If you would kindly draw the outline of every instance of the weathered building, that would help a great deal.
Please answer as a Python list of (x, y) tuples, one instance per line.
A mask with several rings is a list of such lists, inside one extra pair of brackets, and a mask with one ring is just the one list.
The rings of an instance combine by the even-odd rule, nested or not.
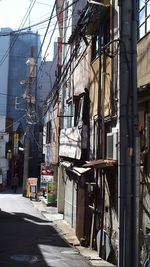
[[(116, 264), (123, 250), (127, 257), (130, 247), (127, 242), (129, 233), (124, 233), (124, 229), (132, 230), (133, 225), (137, 225), (139, 219), (132, 216), (128, 217), (132, 212), (136, 214), (140, 213), (139, 227), (143, 227), (144, 233), (149, 233), (149, 141), (150, 112), (149, 99), (149, 41), (149, 1), (138, 1), (139, 13), (134, 9), (130, 24), (127, 18), (123, 17), (117, 0), (100, 1), (63, 1), (58, 1), (59, 5), (58, 18), (60, 29), (60, 41), (59, 45), (61, 57), (61, 68), (54, 92), (50, 99), (49, 120), (54, 119), (49, 129), (50, 136), (59, 134), (47, 148), (50, 155), (50, 163), (52, 164), (54, 155), (57, 155), (57, 162), (58, 172), (55, 173), (57, 181), (57, 199), (58, 211), (64, 213), (64, 218), (75, 230), (77, 236), (81, 243), (97, 250), (99, 255), (104, 259)], [(139, 135), (136, 140), (139, 140), (139, 146), (141, 161), (140, 169), (141, 173), (140, 193), (138, 196), (139, 185), (138, 174), (139, 168), (137, 150), (132, 147), (135, 140), (128, 142), (132, 135), (132, 130), (135, 126), (135, 118), (131, 119), (132, 104), (136, 105), (133, 95), (132, 86), (136, 89), (136, 85), (132, 83), (133, 73), (132, 67), (136, 65), (134, 56), (131, 52), (134, 37), (127, 40), (127, 44), (120, 38), (124, 38), (121, 15), (128, 24), (127, 35), (132, 36), (132, 27), (136, 27), (136, 15), (139, 14), (139, 32), (137, 66), (138, 79), (137, 83), (138, 97), (138, 122), (136, 129)], [(132, 168), (133, 158), (137, 160), (137, 177), (135, 177)], [(127, 81), (121, 80), (123, 69), (119, 60), (125, 65)], [(139, 195), (140, 195), (140, 212), (135, 213), (134, 208), (138, 207)], [(126, 128), (124, 134), (121, 130), (124, 121)], [(120, 151), (127, 141), (126, 151)], [(132, 179), (137, 182), (136, 188), (133, 188)], [(122, 153), (126, 154), (127, 162), (123, 160)], [(126, 89), (124, 101), (122, 97), (123, 89)], [(122, 177), (122, 166), (127, 166)], [(132, 239), (133, 251), (137, 248)], [(132, 193), (134, 194), (136, 205), (134, 206)], [(126, 229), (124, 218), (129, 223)], [(120, 144), (122, 140), (123, 133), (125, 142)], [(129, 213), (126, 206), (132, 203), (129, 208)], [(133, 230), (139, 232), (136, 226)], [(53, 145), (55, 152), (51, 152)], [(122, 86), (125, 81), (126, 87)], [(134, 219), (135, 224), (130, 221)], [(128, 6), (125, 11), (128, 12)], [(122, 191), (120, 196), (120, 187)]]
[[(61, 122), (59, 155), (60, 159), (59, 168), (58, 179), (62, 180), (61, 187), (57, 189), (63, 191), (64, 197), (64, 218), (70, 225), (76, 229), (77, 237), (85, 242), (91, 247), (97, 249), (101, 256), (112, 261), (115, 259), (114, 251), (117, 251), (117, 233), (118, 229), (117, 214), (117, 147), (117, 137), (118, 131), (117, 110), (118, 84), (117, 86), (118, 70), (118, 58), (111, 56), (113, 50), (117, 55), (117, 42), (111, 45), (112, 40), (118, 37), (116, 22), (114, 27), (113, 22), (118, 19), (115, 16), (117, 9), (117, 5), (112, 7), (108, 4), (100, 6), (89, 4), (84, 5), (76, 25), (68, 38), (69, 53), (65, 58), (69, 55), (68, 62), (61, 67), (64, 68), (69, 67), (60, 89), (61, 103)], [(101, 232), (106, 236), (106, 243), (102, 245)], [(106, 249), (108, 238), (111, 242)], [(112, 144), (112, 137), (115, 143)], [(111, 252), (110, 246), (113, 248)]]
[[(150, 27), (150, 1), (143, 2), (139, 0), (139, 8), (138, 10), (139, 14), (138, 33), (137, 56), (137, 71), (138, 79), (137, 83), (138, 91), (138, 122), (139, 134), (140, 142), (139, 140), (140, 162), (140, 221), (139, 219), (140, 228), (144, 234), (148, 234), (150, 231), (150, 190), (149, 192), (150, 178), (149, 174), (150, 170), (149, 167), (150, 151), (149, 147), (150, 135), (149, 136), (150, 130), (150, 96), (149, 92), (150, 84), (150, 31), (149, 33)], [(142, 243), (139, 244), (142, 246)]]

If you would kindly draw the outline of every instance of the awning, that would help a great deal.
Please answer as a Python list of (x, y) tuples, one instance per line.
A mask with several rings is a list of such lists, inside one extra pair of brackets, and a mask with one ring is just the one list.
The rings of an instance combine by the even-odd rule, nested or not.
[(87, 167), (94, 168), (104, 168), (113, 167), (117, 165), (117, 160), (105, 160), (99, 159), (97, 160), (93, 160), (86, 163), (81, 166), (84, 168), (89, 168)]
[(66, 168), (71, 168), (73, 165), (73, 163), (68, 161), (60, 161), (60, 165)]
[(81, 176), (85, 173), (91, 170), (91, 168), (90, 167), (86, 168), (78, 167), (74, 167), (71, 169), (68, 170), (74, 173), (79, 176)]
[(74, 173), (79, 176), (81, 176), (85, 173), (91, 170), (91, 167), (87, 167), (83, 168), (85, 167), (80, 167), (74, 166), (74, 163), (72, 162), (66, 161), (62, 161), (61, 160), (60, 165), (64, 167), (70, 172)]

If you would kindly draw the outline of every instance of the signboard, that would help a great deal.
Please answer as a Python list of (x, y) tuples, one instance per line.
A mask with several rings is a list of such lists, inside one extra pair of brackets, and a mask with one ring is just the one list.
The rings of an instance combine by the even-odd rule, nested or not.
[(44, 165), (43, 163), (41, 166), (40, 184), (40, 190), (45, 191), (47, 191), (47, 186), (48, 182), (53, 182), (54, 180), (53, 170), (49, 167)]
[(32, 195), (32, 193), (36, 193), (37, 189), (37, 184), (38, 178), (37, 178), (31, 177), (33, 178), (28, 178), (27, 181), (27, 197), (31, 197)]
[(56, 183), (54, 182), (48, 182), (47, 191), (47, 200), (50, 205), (51, 202), (51, 204), (56, 202), (57, 195), (56, 190)]
[(47, 186), (48, 182), (53, 182), (53, 176), (49, 175), (41, 175), (40, 184), (40, 189), (43, 190), (47, 190)]
[(17, 155), (18, 153), (18, 146), (19, 134), (18, 133), (14, 133), (14, 155)]
[(32, 185), (37, 186), (37, 182), (38, 178), (28, 178), (27, 183), (29, 184), (27, 185)]
[(73, 128), (61, 129), (60, 134), (60, 140), (59, 155), (61, 156), (73, 158), (78, 159), (80, 159), (81, 155), (81, 130), (78, 129), (78, 127), (71, 127)]
[(0, 175), (0, 184), (2, 184), (2, 175)]

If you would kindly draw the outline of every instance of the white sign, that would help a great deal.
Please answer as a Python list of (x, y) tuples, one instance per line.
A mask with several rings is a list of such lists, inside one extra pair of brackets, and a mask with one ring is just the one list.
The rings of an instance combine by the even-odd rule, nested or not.
[(41, 183), (43, 183), (46, 182), (44, 183), (53, 182), (53, 176), (47, 175), (41, 175)]

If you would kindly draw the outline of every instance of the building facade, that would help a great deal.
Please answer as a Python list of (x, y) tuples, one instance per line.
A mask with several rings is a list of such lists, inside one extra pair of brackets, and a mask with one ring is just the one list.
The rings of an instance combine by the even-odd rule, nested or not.
[[(149, 181), (150, 183), (149, 172), (149, 163), (148, 165), (150, 155), (149, 146), (149, 142), (150, 138), (149, 133), (150, 126), (149, 121), (150, 102), (149, 101), (150, 76), (150, 31), (150, 22), (149, 24), (150, 18), (150, 1), (143, 2), (139, 1), (138, 11), (139, 13), (138, 32), (137, 55), (137, 71), (138, 79), (137, 83), (138, 97), (138, 114), (139, 136), (139, 142), (140, 164), (140, 215), (139, 222), (141, 231), (145, 234), (148, 234), (150, 231), (150, 208), (148, 203), (150, 202)], [(142, 243), (140, 243), (140, 244), (142, 248)]]
[[(8, 146), (5, 145), (5, 159), (7, 163), (7, 171), (9, 172), (9, 176), (13, 176), (15, 172), (20, 173), (20, 179), (22, 179), (22, 174), (21, 170), (23, 169), (21, 165), (16, 163), (20, 160), (19, 149), (19, 141), (22, 149), (23, 147), (23, 135), (25, 130), (26, 122), (26, 109), (25, 96), (26, 85), (22, 82), (27, 80), (28, 75), (26, 61), (30, 56), (31, 52), (31, 48), (34, 47), (34, 55), (37, 60), (38, 65), (40, 61), (40, 54), (38, 58), (38, 56), (40, 45), (40, 37), (38, 33), (34, 33), (30, 31), (24, 32), (14, 32), (10, 29), (1, 29), (1, 42), (0, 46), (1, 56), (1, 62), (0, 71), (2, 79), (0, 91), (2, 95), (1, 102), (1, 109), (2, 109), (0, 113), (3, 121), (3, 130), (5, 133), (9, 132), (9, 142)], [(32, 147), (30, 157), (33, 161), (33, 152), (34, 156), (38, 154), (34, 152), (36, 145), (33, 137), (31, 137)], [(38, 175), (37, 170), (38, 166), (34, 166), (36, 167), (32, 173), (33, 168), (30, 168), (30, 175)], [(15, 136), (18, 128), (18, 124), (22, 130), (16, 141)], [(35, 97), (37, 97), (37, 88), (35, 84), (32, 92)], [(12, 155), (7, 159), (8, 153)], [(17, 141), (15, 148), (15, 153), (14, 150), (14, 145)], [(4, 179), (5, 181), (7, 177), (6, 173)], [(8, 167), (13, 166), (10, 170)], [(23, 164), (23, 160), (21, 160), (21, 164)], [(9, 147), (9, 152), (6, 148)], [(10, 133), (10, 128), (12, 130)]]
[[(139, 236), (140, 229), (146, 234), (150, 233), (149, 206), (149, 122), (149, 47), (149, 35), (150, 1), (133, 1), (129, 6), (124, 3), (119, 5), (118, 1), (99, 0), (94, 1), (65, 1), (62, 9), (62, 1), (58, 1), (59, 24), (61, 28), (61, 34), (62, 46), (60, 45), (62, 53), (61, 68), (54, 92), (50, 97), (49, 115), (53, 122), (45, 131), (45, 136), (57, 136), (48, 148), (50, 164), (57, 150), (57, 170), (55, 174), (57, 182), (57, 201), (58, 211), (64, 213), (64, 218), (75, 230), (77, 236), (81, 243), (97, 251), (99, 256), (112, 263), (121, 266), (129, 261), (129, 255), (134, 254), (134, 263), (142, 260), (142, 242)], [(136, 128), (137, 137), (133, 140), (132, 130)], [(50, 150), (53, 142), (54, 151)], [(130, 13), (130, 19), (125, 15)], [(137, 73), (137, 88), (136, 85), (136, 71)], [(135, 111), (135, 105), (137, 109), (137, 115)], [(126, 22), (129, 27), (125, 28)], [(138, 100), (136, 104), (136, 94)], [(133, 36), (133, 27), (135, 30)], [(136, 37), (136, 29), (138, 33)]]

